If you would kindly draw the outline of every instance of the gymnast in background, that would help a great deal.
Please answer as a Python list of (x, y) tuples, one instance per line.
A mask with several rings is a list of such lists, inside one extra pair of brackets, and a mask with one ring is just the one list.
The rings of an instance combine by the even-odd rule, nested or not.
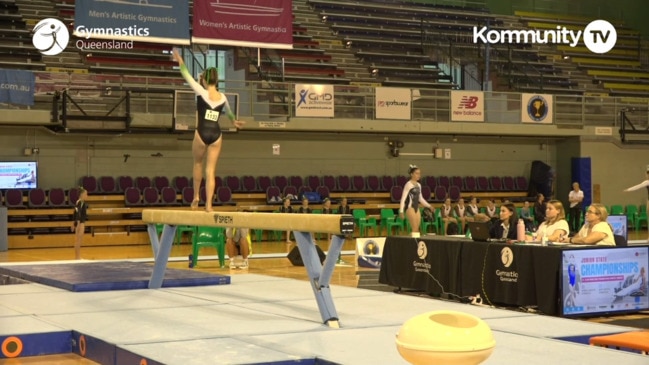
[(224, 112), (233, 122), (235, 128), (241, 128), (245, 122), (236, 119), (228, 103), (226, 96), (217, 90), (218, 75), (216, 68), (212, 67), (206, 69), (200, 76), (200, 84), (193, 79), (178, 51), (173, 49), (173, 59), (179, 64), (181, 74), (197, 95), (197, 123), (192, 144), (193, 164), (193, 180), (194, 196), (191, 205), (192, 209), (197, 209), (200, 199), (200, 184), (205, 170), (205, 182), (206, 196), (205, 211), (212, 212), (212, 199), (214, 195), (216, 167), (220, 155), (222, 143), (222, 133), (218, 122), (220, 114)]
[[(647, 165), (646, 172), (646, 180), (645, 180), (639, 184), (636, 185), (628, 188), (623, 191), (625, 192), (629, 192), (637, 190), (644, 188), (646, 188), (647, 192), (647, 201), (646, 205), (648, 213), (649, 211), (649, 165)], [(649, 243), (649, 236), (647, 240)]]
[(409, 165), (408, 172), (410, 176), (410, 180), (405, 184), (400, 202), (399, 214), (400, 218), (404, 218), (404, 213), (412, 230), (412, 237), (419, 237), (419, 230), (421, 219), (421, 213), (419, 209), (419, 204), (430, 209), (432, 209), (431, 205), (422, 198), (421, 191), (421, 186), (419, 182), (421, 175), (420, 169), (414, 165)]

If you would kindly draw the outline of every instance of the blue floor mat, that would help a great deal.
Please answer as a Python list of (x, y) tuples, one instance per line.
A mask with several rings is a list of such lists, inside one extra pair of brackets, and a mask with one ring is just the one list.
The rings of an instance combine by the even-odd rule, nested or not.
[[(76, 292), (137, 289), (146, 289), (153, 270), (153, 265), (148, 263), (128, 262), (91, 262), (87, 263), (53, 264), (18, 265), (14, 266), (0, 266), (0, 274), (1, 274)], [(162, 287), (171, 287), (194, 286), (230, 284), (230, 276), (214, 274), (196, 271), (166, 268)]]

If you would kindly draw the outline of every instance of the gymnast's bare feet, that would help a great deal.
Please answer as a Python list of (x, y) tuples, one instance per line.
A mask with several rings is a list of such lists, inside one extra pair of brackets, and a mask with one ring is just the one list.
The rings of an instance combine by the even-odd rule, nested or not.
[(199, 205), (199, 198), (194, 198), (194, 199), (191, 204), (191, 209), (193, 210), (197, 210)]
[(209, 213), (214, 211), (213, 210), (213, 209), (211, 205), (206, 204), (205, 207), (205, 211)]

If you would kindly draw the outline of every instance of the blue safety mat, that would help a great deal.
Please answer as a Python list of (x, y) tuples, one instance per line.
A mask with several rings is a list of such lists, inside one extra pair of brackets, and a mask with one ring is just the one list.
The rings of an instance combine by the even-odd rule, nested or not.
[[(100, 262), (57, 264), (44, 264), (5, 266), (0, 266), (0, 274), (1, 274), (76, 292), (139, 289), (147, 289), (153, 270), (153, 265), (148, 263), (128, 262), (121, 262)], [(166, 268), (162, 287), (173, 287), (196, 286), (230, 284), (230, 276), (214, 274), (196, 271)]]

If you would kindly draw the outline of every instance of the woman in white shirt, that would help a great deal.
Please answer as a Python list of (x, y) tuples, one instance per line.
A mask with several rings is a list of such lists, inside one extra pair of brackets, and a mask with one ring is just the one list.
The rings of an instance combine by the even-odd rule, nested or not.
[(565, 211), (561, 201), (555, 200), (551, 200), (546, 204), (545, 221), (540, 224), (537, 230), (537, 240), (541, 240), (542, 237), (546, 236), (548, 241), (561, 241), (562, 238), (568, 235), (569, 231), (568, 223), (565, 218)]
[(573, 237), (568, 239), (564, 237), (563, 242), (568, 242), (573, 244), (594, 245), (615, 246), (615, 239), (611, 228), (607, 221), (608, 213), (606, 209), (602, 204), (596, 203), (590, 205), (586, 213), (585, 219), (586, 223), (582, 227), (578, 233)]
[(431, 208), (431, 205), (422, 197), (421, 190), (421, 186), (419, 182), (421, 176), (420, 169), (414, 165), (410, 165), (408, 172), (410, 176), (410, 180), (405, 184), (400, 202), (399, 215), (403, 219), (404, 213), (412, 230), (412, 237), (419, 237), (419, 230), (421, 219), (421, 213), (419, 208), (419, 204), (423, 205), (424, 207)]

